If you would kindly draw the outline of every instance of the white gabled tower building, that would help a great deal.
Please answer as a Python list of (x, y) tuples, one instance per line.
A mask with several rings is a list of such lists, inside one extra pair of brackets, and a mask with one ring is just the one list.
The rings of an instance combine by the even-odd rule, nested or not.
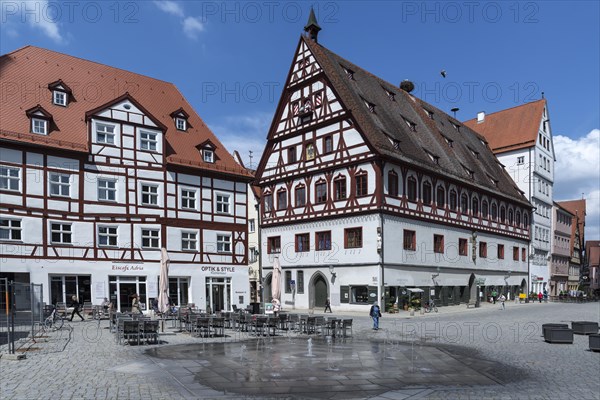
[(266, 301), (270, 295), (271, 270), (276, 256), (282, 267), (282, 304), (284, 309), (323, 307), (328, 296), (334, 310), (366, 310), (375, 301), (384, 302), (387, 309), (396, 302), (399, 307), (408, 306), (409, 296), (436, 296), (443, 305), (475, 301), (480, 290), (487, 294), (495, 290), (513, 294), (526, 288), (530, 205), (491, 152), (484, 139), (451, 116), (411, 95), (411, 82), (405, 82), (399, 87), (380, 79), (316, 43), (320, 29), (312, 11), (304, 35), (300, 38), (280, 101), (268, 134), (268, 141), (256, 175), (261, 191), (261, 251)]

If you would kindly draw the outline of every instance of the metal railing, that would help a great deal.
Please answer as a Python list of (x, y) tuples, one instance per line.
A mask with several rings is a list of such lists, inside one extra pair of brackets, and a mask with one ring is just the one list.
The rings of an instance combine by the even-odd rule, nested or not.
[(41, 327), (44, 318), (43, 287), (41, 284), (33, 284), (16, 282), (10, 281), (6, 278), (0, 278), (0, 346), (7, 345), (6, 350), (13, 355), (29, 338), (33, 338)]

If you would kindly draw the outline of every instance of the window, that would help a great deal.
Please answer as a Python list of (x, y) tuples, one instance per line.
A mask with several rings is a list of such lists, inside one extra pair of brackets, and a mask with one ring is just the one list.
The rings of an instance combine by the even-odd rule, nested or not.
[(324, 203), (327, 199), (327, 187), (325, 182), (320, 182), (322, 183), (316, 183), (315, 187), (316, 191), (315, 193), (316, 197), (316, 203)]
[(325, 154), (333, 152), (333, 140), (332, 136), (327, 136), (323, 138), (323, 146), (324, 152)]
[(497, 204), (494, 202), (491, 207), (491, 216), (492, 220), (496, 220), (497, 218)]
[(17, 220), (1, 218), (0, 221), (0, 240), (21, 240), (21, 221)]
[(316, 250), (319, 251), (331, 250), (331, 231), (325, 231), (323, 232), (317, 232), (316, 235)]
[(54, 92), (53, 90), (53, 104), (62, 106), (66, 106), (67, 104), (67, 94), (64, 92), (55, 90)]
[(437, 206), (439, 208), (444, 208), (445, 206), (445, 190), (442, 185), (438, 185), (437, 190), (436, 196)]
[(106, 144), (115, 144), (115, 126), (101, 123), (96, 123), (96, 142)]
[(300, 185), (296, 187), (295, 192), (295, 203), (296, 207), (301, 207), (305, 206), (306, 202), (306, 190), (305, 186), (301, 185)]
[(49, 177), (50, 183), (50, 195), (55, 196), (64, 196), (68, 197), (70, 194), (70, 175), (68, 174), (50, 173)]
[(529, 226), (528, 215), (529, 214), (525, 213), (523, 215), (523, 224), (525, 229), (529, 230)]
[(159, 248), (159, 229), (142, 229), (141, 233), (142, 243), (142, 248), (150, 248), (155, 249)]
[(388, 191), (390, 196), (398, 197), (398, 176), (396, 172), (394, 171), (389, 171), (388, 174)]
[(479, 201), (477, 197), (473, 197), (472, 200), (472, 215), (474, 216), (478, 216), (479, 212)]
[(153, 132), (145, 131), (140, 131), (140, 148), (143, 150), (156, 151), (157, 149), (157, 134)]
[(519, 248), (515, 246), (513, 246), (513, 260), (515, 261), (519, 261)]
[(48, 121), (41, 119), (36, 118), (32, 118), (31, 123), (31, 129), (32, 133), (46, 135), (47, 133), (47, 129)]
[(514, 214), (512, 209), (509, 209), (508, 216), (508, 222), (511, 226), (513, 224), (514, 220)]
[(310, 249), (309, 241), (310, 239), (308, 232), (307, 234), (299, 234), (295, 235), (295, 251), (298, 252), (308, 252)]
[(273, 209), (273, 196), (270, 194), (268, 194), (264, 196), (264, 201), (263, 199), (264, 205), (264, 211), (267, 212), (271, 212)]
[(270, 254), (274, 254), (281, 253), (281, 240), (279, 236), (275, 237), (269, 237), (267, 240), (267, 253)]
[(362, 248), (362, 228), (350, 228), (344, 230), (345, 236), (345, 248)]
[(404, 230), (403, 237), (403, 246), (404, 250), (408, 250), (415, 251), (416, 249), (416, 232), (411, 230)]
[(437, 253), (444, 253), (444, 236), (442, 235), (434, 235), (434, 252)]
[(466, 214), (468, 211), (468, 197), (467, 195), (463, 193), (461, 196), (461, 203), (460, 207), (461, 209), (461, 213)]
[(222, 253), (230, 253), (231, 251), (231, 235), (221, 234), (217, 234), (217, 252)]
[(99, 226), (98, 229), (98, 245), (102, 247), (106, 247), (110, 246), (113, 247), (117, 246), (117, 237), (118, 239), (117, 231), (117, 227)]
[[(230, 195), (224, 194), (217, 194), (216, 197), (216, 209), (217, 213), (221, 213), (228, 214), (230, 213)], [(271, 208), (272, 206), (272, 200), (271, 202)]]
[(506, 213), (505, 208), (506, 207), (502, 206), (500, 208), (500, 222), (504, 223), (506, 218)]
[(196, 190), (190, 189), (181, 189), (181, 208), (186, 209), (196, 209)]
[(292, 271), (288, 271), (285, 271), (285, 280), (284, 287), (285, 293), (291, 293), (292, 291), (292, 287), (291, 283), (292, 277)]
[(487, 258), (487, 243), (485, 242), (480, 242), (479, 245), (479, 257), (482, 258)]
[(141, 184), (142, 202), (143, 205), (147, 205), (158, 206), (158, 186), (149, 184)]
[(488, 202), (485, 200), (483, 200), (481, 206), (481, 210), (482, 218), (488, 218), (488, 207), (489, 209)]
[(357, 303), (368, 304), (372, 301), (369, 297), (369, 287), (365, 286), (354, 286), (350, 288), (350, 297), (351, 297), (350, 301), (353, 303)]
[(334, 187), (335, 193), (334, 191), (335, 200), (341, 200), (346, 199), (347, 195), (346, 194), (346, 178), (344, 177), (339, 177), (341, 178), (336, 178), (334, 181)]
[(287, 209), (287, 191), (285, 190), (281, 190), (277, 192), (277, 209), (279, 210), (283, 210)]
[(249, 219), (249, 231), (250, 233), (254, 233), (256, 229), (255, 219)]
[(4, 166), (0, 166), (0, 190), (19, 191), (20, 175), (20, 168), (16, 168)]
[(214, 151), (210, 149), (204, 149), (202, 153), (203, 153), (203, 161), (207, 163), (214, 163)]
[(293, 146), (289, 148), (288, 149), (288, 163), (294, 163), (297, 161), (296, 152), (296, 148), (297, 147)]
[(72, 243), (72, 235), (71, 224), (51, 223), (51, 242), (59, 244), (68, 244)]
[(460, 257), (461, 256), (467, 256), (468, 254), (468, 240), (464, 238), (459, 238), (459, 244), (458, 249)]
[(298, 294), (303, 294), (304, 292), (304, 275), (303, 271), (297, 271), (297, 275), (296, 290)]
[(523, 248), (521, 250), (521, 258), (524, 263), (526, 260), (526, 250), (527, 249)]
[(306, 146), (306, 160), (313, 160), (315, 157), (315, 149), (313, 144), (312, 143), (308, 143)]
[(97, 182), (98, 186), (98, 201), (109, 201), (113, 202), (116, 201), (116, 182), (115, 180), (99, 178)]
[(456, 211), (457, 207), (457, 193), (453, 188), (449, 193), (449, 202), (450, 208), (452, 211)]
[(504, 259), (504, 245), (502, 244), (498, 244), (497, 247), (497, 258), (500, 259)]
[(355, 176), (356, 190), (356, 197), (359, 197), (366, 196), (368, 192), (368, 182), (367, 175), (366, 173), (362, 173), (362, 174)]
[(187, 121), (183, 118), (177, 118), (175, 119), (176, 123), (176, 129), (183, 131), (186, 131), (187, 127)]
[(182, 231), (181, 234), (181, 241), (182, 251), (197, 251), (198, 247), (197, 234), (197, 232), (186, 231)]
[(517, 164), (519, 165), (523, 165), (524, 163), (524, 156), (521, 156), (517, 158)]
[(423, 183), (423, 191), (422, 195), (423, 203), (426, 205), (430, 205), (432, 202), (432, 188), (431, 184), (427, 181)]
[(417, 195), (417, 183), (415, 178), (411, 176), (407, 180), (407, 196), (409, 201), (416, 201)]

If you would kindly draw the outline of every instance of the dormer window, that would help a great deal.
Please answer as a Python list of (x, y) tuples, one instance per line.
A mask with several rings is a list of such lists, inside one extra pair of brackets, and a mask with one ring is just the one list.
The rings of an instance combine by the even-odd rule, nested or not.
[(425, 111), (429, 118), (433, 120), (434, 118), (434, 114), (433, 112), (426, 109), (423, 110)]
[(479, 153), (475, 151), (470, 148), (469, 149), (469, 150), (476, 159), (479, 159)]
[(187, 122), (185, 119), (181, 118), (177, 118), (175, 119), (176, 123), (176, 126), (177, 130), (186, 131), (187, 129)]
[(412, 122), (405, 118), (403, 118), (405, 122), (408, 126), (411, 132), (416, 132), (416, 124)]
[(214, 163), (214, 151), (211, 149), (204, 149), (203, 152), (203, 158), (204, 162), (210, 163)]
[(448, 138), (449, 137), (443, 136), (449, 147), (453, 147), (453, 140)]
[(426, 153), (429, 157), (435, 164), (439, 164), (439, 157), (433, 154), (428, 151), (426, 151)]
[(182, 131), (187, 131), (189, 125), (188, 121), (189, 115), (183, 108), (179, 108), (179, 109), (171, 113), (170, 115), (174, 120), (175, 126), (177, 130)]
[(452, 122), (451, 123), (452, 125), (457, 132), (460, 132), (460, 127), (459, 125)]
[(375, 113), (375, 105), (367, 101), (365, 101), (365, 104), (370, 112), (373, 113)]
[(395, 94), (393, 92), (386, 90), (387, 95), (389, 100), (391, 101), (395, 101)]
[(31, 124), (31, 132), (36, 134), (47, 135), (48, 133), (48, 121), (43, 119), (33, 118), (32, 117)]
[(470, 170), (470, 169), (463, 165), (463, 167), (465, 171), (472, 180), (474, 177), (474, 171)]
[(347, 76), (350, 80), (354, 80), (354, 71), (350, 69), (346, 68), (344, 68), (345, 71)]
[(67, 104), (67, 95), (65, 92), (56, 90), (54, 91), (53, 92), (53, 102), (55, 105), (66, 106)]

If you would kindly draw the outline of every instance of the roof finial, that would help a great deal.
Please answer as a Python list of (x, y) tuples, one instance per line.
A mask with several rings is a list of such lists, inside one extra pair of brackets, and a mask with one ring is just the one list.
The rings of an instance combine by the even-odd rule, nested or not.
[(318, 32), (322, 29), (319, 25), (316, 18), (313, 7), (311, 5), (311, 10), (310, 12), (308, 21), (305, 27), (304, 26), (304, 31), (308, 33), (309, 37), (314, 41), (317, 42), (318, 36)]
[(546, 98), (545, 97), (545, 94), (542, 90), (541, 95), (542, 99)]

